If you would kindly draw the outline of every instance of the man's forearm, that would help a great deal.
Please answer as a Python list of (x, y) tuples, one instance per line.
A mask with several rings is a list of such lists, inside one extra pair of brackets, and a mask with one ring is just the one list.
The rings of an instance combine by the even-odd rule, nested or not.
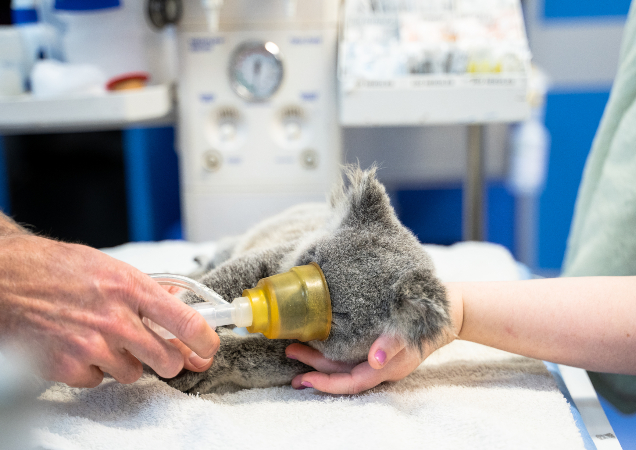
[(581, 277), (505, 282), (459, 283), (448, 283), (449, 295), (461, 295), (463, 306), (463, 320), (459, 334), (460, 338), (531, 357), (585, 368), (598, 371), (636, 374), (636, 277)]
[(0, 237), (12, 235), (17, 234), (28, 234), (28, 231), (19, 225), (12, 219), (0, 211)]

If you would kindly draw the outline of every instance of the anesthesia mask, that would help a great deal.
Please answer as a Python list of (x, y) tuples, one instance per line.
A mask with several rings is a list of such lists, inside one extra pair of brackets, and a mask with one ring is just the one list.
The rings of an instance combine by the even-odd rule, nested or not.
[[(304, 342), (312, 340), (325, 340), (329, 335), (331, 326), (332, 312), (328, 287), (322, 271), (318, 265), (313, 262), (307, 265), (294, 267), (287, 272), (261, 279), (254, 288), (244, 290), (242, 296), (229, 303), (211, 289), (200, 283), (187, 277), (168, 274), (153, 274), (149, 275), (159, 284), (179, 287), (190, 291), (203, 298), (205, 302), (189, 305), (201, 314), (211, 327), (234, 324), (238, 327), (246, 327), (249, 333), (261, 333), (270, 339), (296, 339)], [(142, 322), (160, 336), (169, 339), (176, 337), (162, 327), (144, 317)]]

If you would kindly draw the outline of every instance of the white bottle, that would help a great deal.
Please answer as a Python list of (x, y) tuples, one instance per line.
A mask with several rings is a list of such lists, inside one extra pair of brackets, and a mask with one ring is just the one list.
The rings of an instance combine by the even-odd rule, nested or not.
[(14, 25), (17, 28), (21, 35), (26, 55), (26, 72), (30, 73), (32, 67), (36, 60), (40, 58), (59, 58), (60, 54), (59, 49), (59, 34), (55, 27), (49, 24), (40, 21), (40, 6), (38, 0), (12, 0), (11, 5), (12, 17)]
[(25, 91), (27, 70), (26, 65), (27, 56), (24, 47), (22, 37), (17, 27), (11, 26), (0, 26), (0, 98), (22, 94)]
[[(149, 73), (153, 84), (170, 82), (174, 77), (175, 70), (171, 53), (171, 29), (158, 30), (150, 25), (146, 10), (146, 2), (142, 0), (121, 0), (102, 3), (111, 3), (116, 5), (111, 7), (97, 7), (69, 10), (59, 9), (60, 2), (54, 5), (53, 16), (64, 24), (65, 30), (62, 39), (66, 61), (71, 63), (96, 65), (110, 78), (127, 73), (140, 71)], [(94, 0), (85, 2), (87, 5), (101, 3)]]

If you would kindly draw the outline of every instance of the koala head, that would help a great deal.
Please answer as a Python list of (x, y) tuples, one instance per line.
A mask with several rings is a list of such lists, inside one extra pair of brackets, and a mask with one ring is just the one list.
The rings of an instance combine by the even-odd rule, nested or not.
[(432, 262), (414, 235), (399, 222), (383, 186), (375, 177), (375, 169), (365, 171), (355, 168), (347, 169), (348, 187), (338, 186), (331, 198), (331, 212), (325, 233), (301, 246), (293, 256), (293, 266), (317, 262), (322, 269), (329, 287), (333, 314), (331, 333), (325, 341), (311, 341), (311, 345), (330, 359), (355, 363), (366, 360), (370, 345), (383, 333), (399, 336), (410, 346), (421, 349), (423, 344), (440, 339), (451, 321), (444, 287), (435, 276)]

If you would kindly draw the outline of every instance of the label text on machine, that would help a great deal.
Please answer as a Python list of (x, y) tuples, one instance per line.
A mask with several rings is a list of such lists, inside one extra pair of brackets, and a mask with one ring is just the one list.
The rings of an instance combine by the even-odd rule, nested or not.
[(224, 37), (196, 37), (191, 39), (189, 44), (189, 48), (191, 52), (209, 52), (213, 50), (215, 46), (220, 45), (224, 43)]
[(290, 44), (297, 45), (317, 45), (322, 44), (322, 36), (293, 36), (289, 38)]

